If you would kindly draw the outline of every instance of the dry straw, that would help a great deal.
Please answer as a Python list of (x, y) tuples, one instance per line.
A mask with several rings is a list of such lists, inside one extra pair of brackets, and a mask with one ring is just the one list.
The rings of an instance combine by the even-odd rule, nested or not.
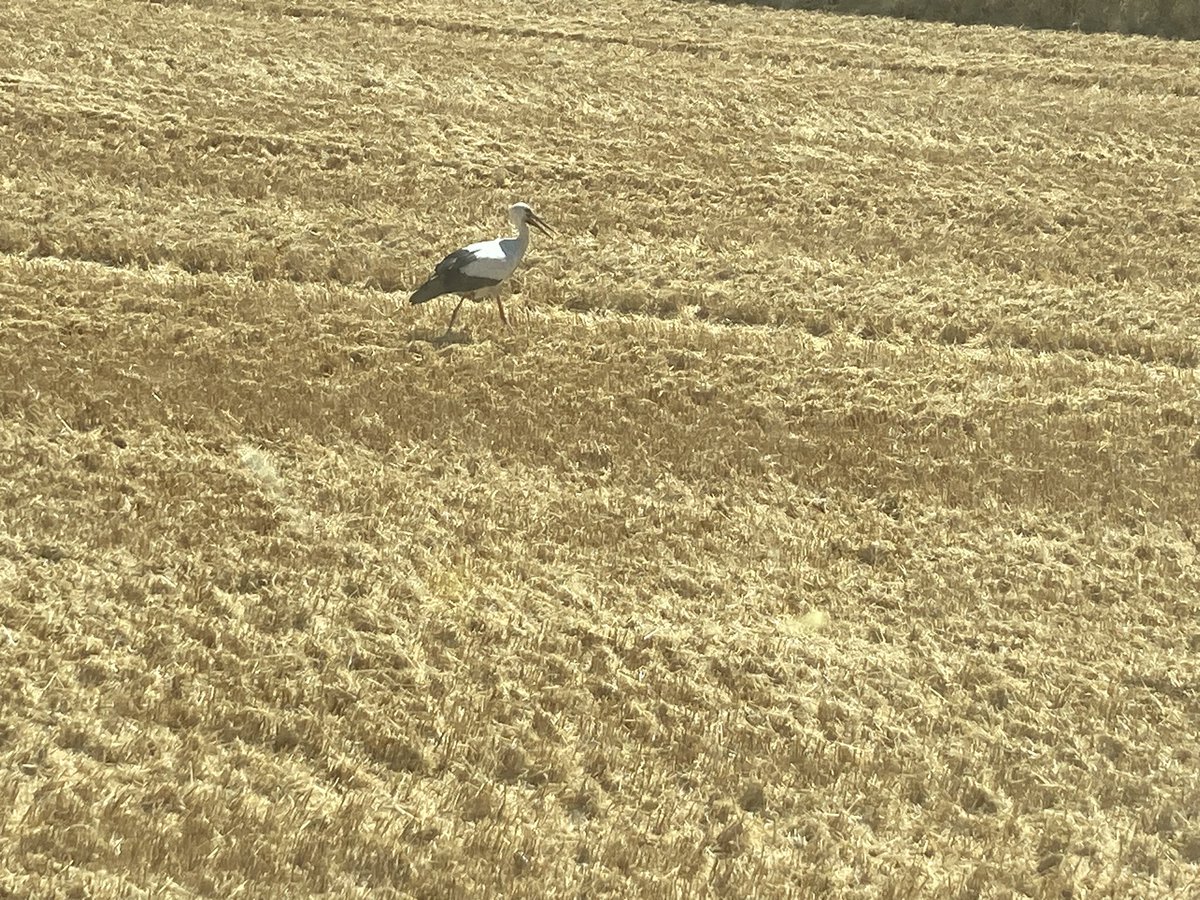
[[(1195, 156), (1200, 59), (1189, 45), (1144, 39), (945, 26), (700, 4), (518, 2), (482, 21), (440, 3), (79, 3), (24, 4), (0, 22), (0, 741), (0, 896), (710, 896), (939, 897), (1187, 896), (1200, 875), (1196, 790), (1200, 509)], [(447, 310), (401, 302), (441, 250), (480, 237), (514, 198), (533, 200), (561, 234), (534, 247), (516, 281), (514, 327), (476, 310), (460, 343), (438, 343)]]

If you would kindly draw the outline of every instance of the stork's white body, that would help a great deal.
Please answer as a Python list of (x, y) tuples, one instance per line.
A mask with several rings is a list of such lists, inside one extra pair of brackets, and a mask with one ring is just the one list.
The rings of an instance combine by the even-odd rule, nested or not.
[(477, 242), (462, 249), (474, 257), (459, 269), (466, 276), (491, 280), (498, 283), (508, 279), (517, 268), (524, 256), (529, 244), (529, 226), (522, 221), (517, 236)]

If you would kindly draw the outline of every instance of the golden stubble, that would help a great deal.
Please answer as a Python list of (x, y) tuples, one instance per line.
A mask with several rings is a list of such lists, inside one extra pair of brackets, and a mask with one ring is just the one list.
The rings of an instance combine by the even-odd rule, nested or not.
[[(477, 895), (1184, 896), (1198, 877), (1196, 694), (1199, 469), (1194, 152), (1200, 60), (1192, 46), (1141, 39), (960, 28), (695, 4), (518, 4), (483, 24), (439, 4), (58, 4), (15, 11), (0, 27), (0, 499), (0, 887), (16, 895)], [(514, 286), (515, 326), (504, 330), (487, 304), (466, 311), (464, 332), (438, 340), (448, 309), (404, 301), (444, 251), (503, 229), (506, 204), (530, 200), (560, 233), (535, 242)]]

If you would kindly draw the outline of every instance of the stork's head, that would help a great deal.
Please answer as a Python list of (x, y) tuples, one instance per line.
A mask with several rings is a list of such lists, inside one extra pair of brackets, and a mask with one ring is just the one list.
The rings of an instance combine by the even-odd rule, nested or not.
[(510, 207), (509, 212), (510, 221), (518, 228), (525, 223), (533, 226), (548, 236), (551, 232), (549, 226), (537, 215), (529, 204), (522, 202), (518, 202)]

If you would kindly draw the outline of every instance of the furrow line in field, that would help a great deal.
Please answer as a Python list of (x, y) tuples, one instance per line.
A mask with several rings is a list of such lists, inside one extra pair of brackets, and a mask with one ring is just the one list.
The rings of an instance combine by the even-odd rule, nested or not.
[[(834, 338), (859, 340), (882, 347), (902, 348), (915, 340), (936, 343), (948, 351), (960, 350), (1028, 354), (1034, 357), (1088, 354), (1098, 361), (1129, 362), (1178, 372), (1194, 373), (1200, 362), (1200, 345), (1187, 341), (1160, 347), (1138, 345), (1129, 347), (1110, 346), (1083, 333), (1056, 337), (1039, 329), (991, 336), (983, 335), (969, 346), (959, 346), (955, 341), (943, 339), (916, 321), (903, 322), (888, 333), (868, 333), (866, 320), (843, 319), (834, 331)], [(335, 278), (257, 277), (238, 267), (228, 266), (192, 270), (168, 258), (152, 264), (185, 275), (208, 275), (246, 279), (256, 284), (287, 284), (316, 288), (338, 288), (400, 304), (403, 309), (407, 289), (389, 290), (371, 282), (348, 281)], [(690, 319), (699, 327), (747, 335), (792, 334), (804, 333), (816, 339), (830, 335), (828, 330), (816, 330), (804, 319), (769, 322), (743, 321), (714, 309), (703, 318)], [(582, 315), (598, 324), (622, 318), (648, 323), (678, 324), (690, 320), (675, 314), (648, 309), (616, 309), (598, 305), (585, 308), (536, 303), (532, 309), (555, 315)], [(73, 264), (92, 265), (134, 277), (148, 274), (149, 266), (75, 254), (14, 252), (0, 252), (3, 257), (67, 266)]]

